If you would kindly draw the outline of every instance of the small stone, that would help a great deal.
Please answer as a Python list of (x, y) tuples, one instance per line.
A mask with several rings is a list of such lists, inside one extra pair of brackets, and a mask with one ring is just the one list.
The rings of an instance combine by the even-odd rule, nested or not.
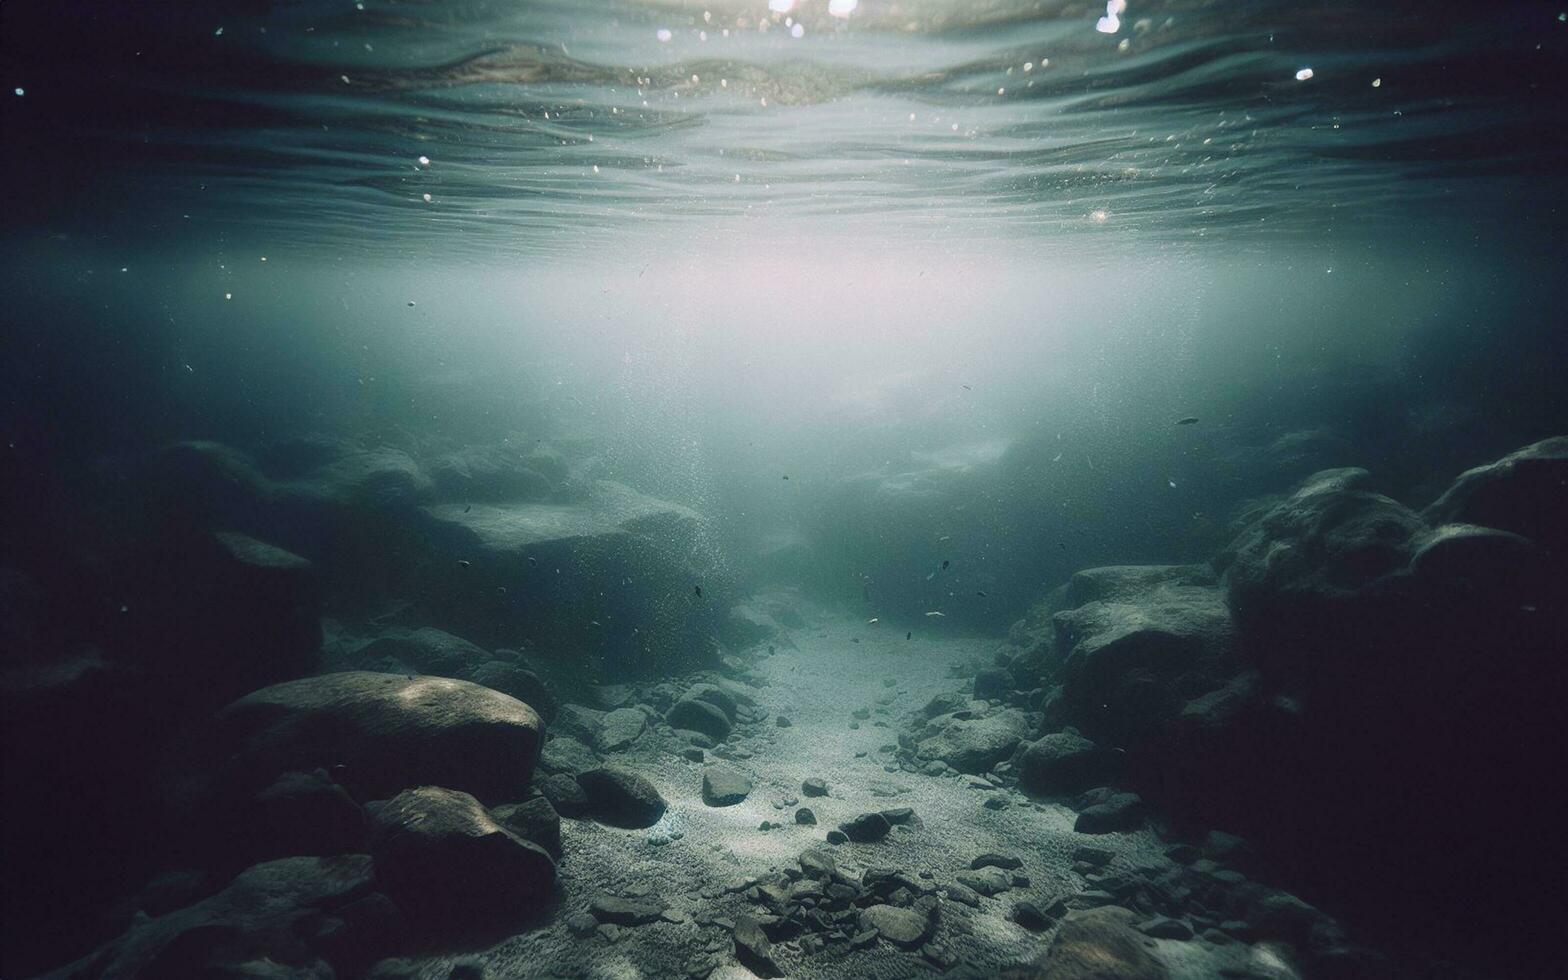
[(990, 796), (984, 801), (983, 806), (988, 809), (995, 811), (1007, 809), (1011, 805), (1011, 801), (1005, 796), (1000, 794), (995, 794)]
[(970, 869), (977, 870), (988, 867), (994, 867), (1009, 871), (1018, 869), (1023, 866), (1022, 860), (1015, 856), (988, 852), (975, 857), (970, 863)]
[(592, 915), (586, 912), (579, 912), (567, 917), (565, 924), (572, 935), (582, 938), (592, 934), (598, 926), (598, 920)]
[(985, 868), (978, 870), (961, 872), (955, 876), (960, 883), (980, 894), (989, 897), (1007, 891), (1012, 887), (1010, 877), (1002, 870), (995, 868)]
[(907, 949), (919, 947), (931, 934), (931, 921), (926, 915), (913, 909), (881, 904), (862, 909), (859, 916), (862, 929), (875, 929), (881, 938)]
[(857, 720), (865, 720), (869, 719), (871, 713), (869, 708), (863, 707), (855, 709), (852, 713), (852, 717)]
[(838, 845), (849, 842), (849, 837), (844, 832), (837, 830), (831, 830), (826, 835), (826, 839), (829, 844)]
[(809, 798), (828, 796), (829, 786), (823, 779), (816, 777), (804, 779), (801, 789), (803, 795)]
[(629, 899), (605, 894), (594, 897), (590, 905), (590, 911), (600, 923), (610, 923), (621, 926), (635, 926), (650, 923), (657, 920), (665, 910), (666, 906), (661, 900), (653, 898)]
[(909, 825), (916, 822), (915, 811), (908, 807), (885, 809), (879, 812), (891, 825)]
[(688, 760), (699, 764), (705, 762), (705, 754), (703, 749), (694, 746), (683, 749), (680, 754), (684, 758)]
[(815, 814), (810, 808), (802, 807), (796, 811), (795, 816), (796, 823), (802, 825), (815, 825), (817, 821)]
[(736, 917), (732, 932), (735, 958), (757, 976), (768, 978), (781, 976), (782, 972), (772, 957), (771, 943), (763, 930), (760, 920), (756, 916), (742, 914)]
[(787, 716), (779, 715), (775, 718), (777, 727), (782, 728), (787, 728), (792, 727), (792, 722)]

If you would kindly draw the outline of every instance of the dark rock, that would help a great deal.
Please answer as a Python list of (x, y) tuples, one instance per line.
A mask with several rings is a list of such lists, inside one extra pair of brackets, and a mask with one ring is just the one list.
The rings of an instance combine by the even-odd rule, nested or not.
[(491, 810), (491, 815), (497, 822), (516, 835), (541, 847), (559, 862), (562, 854), (560, 815), (547, 797), (540, 795), (521, 803), (502, 805)]
[(639, 926), (659, 920), (667, 907), (663, 901), (653, 897), (623, 898), (600, 893), (590, 902), (590, 912), (599, 922), (627, 926)]
[(1135, 927), (1141, 932), (1153, 938), (1177, 940), (1189, 940), (1193, 938), (1194, 932), (1189, 924), (1179, 919), (1175, 919), (1162, 916), (1156, 916), (1150, 919), (1138, 923)]
[(1074, 829), (1077, 833), (1096, 834), (1131, 831), (1141, 826), (1144, 820), (1146, 810), (1140, 797), (1131, 793), (1117, 793), (1104, 802), (1093, 804), (1082, 811), (1075, 822)]
[(1465, 523), (1509, 531), (1542, 544), (1559, 555), (1568, 554), (1568, 517), (1565, 513), (1565, 503), (1568, 499), (1568, 437), (1557, 437), (1530, 445), (1498, 460), (1463, 473), (1439, 499), (1422, 512), (1430, 524)]
[(87, 958), (59, 971), (59, 976), (148, 977), (227, 976), (247, 963), (265, 958), (301, 967), (296, 976), (330, 977), (334, 971), (321, 962), (330, 954), (345, 973), (362, 972), (374, 957), (363, 957), (360, 951), (377, 940), (394, 941), (374, 932), (383, 926), (361, 910), (346, 912), (354, 903), (373, 895), (375, 870), (368, 855), (341, 855), (330, 857), (293, 857), (259, 864), (241, 873), (225, 889), (191, 906), (153, 918), (138, 918), (127, 932)]
[(891, 830), (891, 825), (881, 813), (866, 813), (858, 816), (849, 821), (840, 824), (840, 829), (848, 840), (865, 843), (879, 841), (886, 837)]
[(1074, 862), (1082, 862), (1097, 867), (1103, 867), (1109, 864), (1115, 857), (1115, 852), (1108, 849), (1089, 845), (1079, 845), (1072, 854)]
[(731, 730), (731, 722), (721, 709), (708, 701), (691, 698), (685, 698), (675, 703), (666, 714), (666, 721), (672, 728), (696, 731), (718, 741), (726, 740)]
[(1055, 925), (1056, 920), (1049, 916), (1034, 903), (1027, 900), (1021, 900), (1013, 904), (1009, 917), (1020, 926), (1032, 932), (1046, 931)]
[(838, 830), (831, 830), (826, 833), (825, 839), (829, 844), (838, 845), (849, 842), (850, 838), (845, 832)]
[(480, 665), (467, 673), (465, 679), (511, 696), (534, 708), (548, 722), (553, 721), (559, 709), (559, 700), (549, 685), (534, 672), (518, 665), (499, 660), (491, 660)]
[(666, 810), (666, 802), (655, 786), (641, 775), (616, 767), (602, 767), (578, 775), (577, 780), (587, 798), (589, 812), (601, 823), (624, 828), (645, 828), (657, 823)]
[(322, 769), (307, 772), (285, 772), (253, 798), (241, 812), (227, 815), (217, 847), (246, 854), (256, 861), (289, 856), (361, 853), (367, 850), (367, 826), (361, 807)]
[(1070, 732), (1058, 732), (1044, 737), (1026, 747), (1019, 760), (1019, 778), (1025, 787), (1036, 792), (1052, 794), (1078, 792), (1089, 787), (1102, 784), (1117, 775), (1119, 758), (1113, 753), (1103, 750), (1087, 739)]
[(592, 749), (576, 738), (568, 735), (560, 734), (547, 740), (542, 749), (538, 767), (545, 772), (575, 774), (598, 767), (599, 759)]
[(552, 899), (556, 866), (546, 850), (509, 832), (494, 821), (474, 797), (458, 791), (428, 786), (404, 791), (390, 800), (367, 805), (372, 823), (372, 848), (377, 878), (389, 895), (418, 921), (455, 925), (480, 920), (509, 920), (538, 910)]
[(994, 667), (983, 669), (976, 674), (973, 687), (975, 698), (981, 700), (1001, 700), (1013, 689), (1013, 680), (1006, 670)]
[(565, 774), (552, 774), (538, 777), (535, 787), (560, 815), (569, 818), (579, 818), (587, 815), (589, 811), (588, 797), (575, 777)]
[(565, 923), (573, 936), (584, 938), (593, 934), (597, 927), (598, 921), (592, 914), (585, 912), (579, 912), (567, 917)]
[(743, 914), (736, 917), (733, 932), (733, 942), (736, 959), (758, 977), (781, 977), (782, 973), (772, 956), (772, 946), (757, 917)]
[(881, 815), (892, 825), (898, 826), (913, 825), (918, 825), (919, 821), (913, 809), (908, 807), (899, 807), (880, 811)]
[(817, 819), (813, 811), (810, 808), (802, 807), (795, 812), (795, 820), (797, 824), (804, 825), (816, 825)]
[(500, 801), (523, 798), (539, 753), (542, 722), (532, 709), (513, 698), (462, 680), (349, 672), (289, 681), (257, 691), (228, 706), (218, 716), (217, 743), (230, 759), (227, 776), (232, 780), (270, 779), (282, 771), (326, 768), (359, 799), (388, 797), (409, 786), (439, 785), (472, 793), (481, 800)]
[(828, 784), (822, 779), (815, 777), (804, 779), (801, 789), (802, 794), (808, 798), (828, 796), (829, 791)]
[(1131, 925), (1138, 920), (1136, 914), (1125, 908), (1107, 907), (1069, 913), (1038, 966), (1042, 971), (1039, 976), (1053, 980), (1163, 980), (1167, 975), (1165, 968), (1145, 949), (1143, 937)]
[(779, 714), (775, 719), (776, 726), (780, 728), (787, 728), (792, 727), (792, 721), (787, 717)]
[(711, 766), (704, 770), (702, 786), (702, 798), (709, 807), (724, 807), (738, 804), (745, 800), (753, 788), (751, 780), (742, 773), (725, 766)]
[(606, 753), (622, 751), (627, 748), (641, 736), (646, 727), (646, 716), (638, 708), (620, 708), (606, 713), (596, 735), (595, 746), (599, 752)]
[(1012, 885), (1009, 875), (997, 868), (984, 868), (979, 870), (960, 872), (954, 876), (958, 882), (983, 896), (991, 897), (1011, 889)]
[(704, 763), (706, 757), (703, 749), (694, 747), (689, 747), (681, 750), (680, 755), (689, 761), (697, 763)]
[(837, 872), (836, 862), (832, 854), (821, 848), (812, 848), (802, 852), (798, 859), (803, 874), (812, 878), (832, 878)]

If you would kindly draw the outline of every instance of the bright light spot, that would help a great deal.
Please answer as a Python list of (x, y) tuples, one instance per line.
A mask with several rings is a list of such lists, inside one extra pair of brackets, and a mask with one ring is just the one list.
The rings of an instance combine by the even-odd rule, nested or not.
[(421, 198), (427, 203), (431, 203), (433, 199), (431, 193), (424, 193)]
[(1114, 34), (1118, 32), (1121, 25), (1119, 15), (1126, 11), (1126, 0), (1107, 0), (1105, 16), (1098, 19), (1096, 23), (1096, 30), (1101, 33)]
[(1309, 67), (1305, 67), (1298, 70), (1295, 74), (1296, 81), (1307, 81), (1314, 77), (1314, 73), (1313, 69)]
[(1032, 71), (1034, 67), (1033, 62), (1026, 62), (1023, 66), (1023, 71), (1027, 73)]
[(227, 291), (224, 295), (225, 301), (232, 300), (232, 293)]
[(768, 0), (768, 9), (776, 13), (789, 13), (794, 7), (795, 0)]
[(418, 163), (422, 166), (429, 166), (432, 162), (428, 156), (421, 155), (418, 159)]
[(597, 174), (601, 171), (598, 165), (593, 165), (592, 167), (593, 173)]
[(997, 91), (997, 96), (1003, 96), (1005, 93), (1005, 87), (999, 87)]
[(1090, 220), (1098, 224), (1105, 223), (1108, 219), (1108, 212), (1103, 209), (1097, 209), (1089, 213)]
[(790, 33), (792, 37), (798, 39), (804, 36), (805, 31), (803, 25), (799, 23), (795, 23), (790, 29)]
[(224, 33), (224, 28), (221, 26), (214, 31), (214, 36), (222, 36)]
[(1117, 44), (1117, 50), (1120, 52), (1127, 52), (1130, 48), (1130, 38), (1124, 38)]
[(14, 92), (15, 96), (20, 97), (25, 96), (25, 91), (23, 87), (15, 87)]
[(1371, 84), (1373, 88), (1380, 88), (1383, 80), (1379, 77), (1374, 79)]
[(694, 73), (690, 77), (691, 83), (699, 83), (700, 79), (699, 75)]
[(670, 41), (673, 37), (672, 33), (669, 29), (661, 28), (656, 31), (656, 37), (659, 42), (666, 43)]
[(830, 15), (842, 18), (847, 18), (858, 6), (858, 0), (829, 0), (828, 9)]

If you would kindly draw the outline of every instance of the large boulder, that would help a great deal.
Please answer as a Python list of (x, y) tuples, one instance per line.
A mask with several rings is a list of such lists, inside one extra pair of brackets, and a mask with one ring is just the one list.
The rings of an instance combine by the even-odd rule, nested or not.
[(497, 822), (516, 835), (541, 847), (559, 862), (563, 853), (561, 837), (561, 817), (549, 799), (542, 794), (516, 804), (505, 804), (491, 810), (491, 815)]
[(998, 763), (1007, 759), (1029, 732), (1028, 718), (1023, 712), (1009, 708), (982, 715), (966, 710), (936, 717), (927, 722), (917, 742), (916, 755), (923, 761), (939, 760), (959, 772), (975, 774), (988, 771)]
[[(711, 665), (716, 657), (723, 585), (704, 576), (692, 562), (703, 518), (685, 506), (650, 497), (618, 483), (597, 480), (577, 498), (482, 500), (431, 503), (420, 511), (419, 522), (432, 576), (427, 593), (431, 619), (483, 642), (506, 643), (518, 638), (571, 666), (570, 676), (579, 683), (664, 675)], [(470, 587), (452, 588), (451, 578), (457, 568)]]
[(1028, 745), (1020, 755), (1018, 765), (1019, 779), (1025, 787), (1036, 792), (1051, 794), (1079, 792), (1092, 786), (1101, 785), (1118, 773), (1119, 759), (1116, 754), (1073, 732), (1065, 731), (1047, 735)]
[(1568, 553), (1568, 436), (1560, 436), (1529, 445), (1496, 461), (1464, 472), (1440, 498), (1423, 511), (1423, 517), (1432, 524), (1458, 523), (1479, 525), (1509, 531), (1531, 539), (1560, 555)]
[(270, 780), (283, 771), (325, 768), (358, 799), (388, 798), (409, 787), (440, 784), (497, 803), (524, 798), (539, 753), (542, 723), (530, 706), (498, 692), (459, 680), (347, 671), (288, 682), (256, 691), (219, 712), (216, 742), (229, 757), (225, 771), (229, 780)]
[(1037, 965), (1039, 972), (1032, 974), (1046, 980), (1165, 980), (1167, 969), (1147, 950), (1145, 937), (1133, 927), (1141, 918), (1133, 911), (1115, 905), (1086, 910), (1070, 912), (1064, 920), (1051, 945)]
[(259, 864), (239, 874), (225, 889), (194, 904), (153, 918), (139, 917), (125, 933), (88, 957), (48, 975), (55, 980), (95, 977), (180, 977), (245, 975), (246, 965), (267, 959), (293, 976), (358, 975), (375, 959), (397, 949), (401, 920), (398, 909), (376, 890), (375, 868), (367, 855), (341, 855), (330, 857), (292, 857)]
[(1227, 672), (1237, 637), (1224, 596), (1210, 571), (1192, 566), (1117, 567), (1087, 570), (1074, 576), (1064, 601), (1086, 600), (1054, 615), (1055, 646), (1064, 660), (1060, 678), (1076, 725), (1121, 744), (1137, 740), (1167, 724), (1185, 700)]
[(492, 661), (490, 654), (460, 637), (436, 628), (424, 627), (414, 630), (393, 630), (382, 634), (359, 647), (353, 654), (354, 668), (387, 673), (421, 674), (472, 680), (472, 674)]
[(431, 785), (403, 791), (392, 799), (367, 804), (372, 826), (371, 847), (377, 878), (387, 893), (419, 922), (448, 924), (513, 919), (535, 911), (550, 901), (554, 889), (555, 865), (548, 851), (504, 828), (470, 794)]
[(724, 740), (730, 733), (732, 725), (730, 719), (721, 708), (708, 700), (691, 697), (686, 697), (676, 702), (666, 714), (666, 722), (673, 728), (698, 732), (718, 741)]

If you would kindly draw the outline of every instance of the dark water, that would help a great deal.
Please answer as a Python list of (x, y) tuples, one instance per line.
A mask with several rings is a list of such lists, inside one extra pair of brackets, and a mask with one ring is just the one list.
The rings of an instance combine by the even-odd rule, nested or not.
[[(6, 850), (36, 852), (7, 901), (7, 977), (56, 967), (123, 931), (126, 896), (170, 862), (164, 818), (141, 816), (104, 835), (99, 809), (125, 799), (152, 813), (215, 708), (263, 683), (360, 662), (344, 652), (388, 629), (444, 628), (484, 647), (555, 651), (537, 670), (569, 702), (592, 703), (587, 683), (656, 685), (758, 644), (728, 611), (790, 589), (808, 616), (875, 618), (912, 637), (1001, 642), (1020, 697), (1070, 681), (1041, 649), (1074, 571), (1111, 565), (1231, 562), (1238, 535), (1305, 477), (1328, 467), (1367, 467), (1377, 490), (1419, 511), (1467, 469), (1568, 430), (1563, 240), (1568, 240), (1568, 16), (1559, 3), (1130, 1), (1123, 8), (1050, 0), (615, 2), (154, 0), (142, 3), (7, 3), (0, 10), (0, 118), (5, 176), (3, 426), (7, 637), (8, 795), (41, 794)], [(1498, 844), (1529, 872), (1511, 895), (1466, 843), (1449, 879), (1388, 833), (1339, 843), (1284, 827), (1300, 801), (1265, 779), (1258, 804), (1183, 800), (1181, 749), (1148, 753), (1115, 726), (1094, 732), (1139, 761), (1126, 779), (1174, 816), (1257, 838), (1278, 878), (1346, 920), (1358, 941), (1397, 957), (1370, 975), (1526, 976), (1537, 949), (1489, 962), (1511, 899), (1539, 912), (1545, 861)], [(1319, 635), (1307, 622), (1386, 623), (1414, 613), (1248, 606), (1231, 583), (1239, 640), (1279, 704), (1304, 705), (1310, 721), (1240, 770), (1331, 772), (1340, 733), (1362, 729), (1403, 770), (1451, 691), (1330, 665), (1312, 679), (1269, 666), (1268, 649), (1394, 647), (1548, 650), (1551, 628), (1498, 624), (1490, 592), (1473, 619), (1386, 638)], [(274, 600), (198, 590), (199, 615), (180, 612), (192, 539), (238, 530), (312, 561), (326, 652), (283, 664), (289, 637), (239, 644), (273, 668), (194, 682), (186, 658)], [(483, 594), (453, 578), (473, 509), (548, 505), (552, 531), (515, 552), (572, 574), (557, 580), (482, 559)], [(1482, 799), (1488, 752), (1518, 753), (1497, 778), (1542, 779), (1538, 717), (1519, 707), (1518, 744), (1454, 737), (1454, 791)], [(1509, 832), (1484, 805), (1457, 808), (1419, 847)], [(1366, 758), (1322, 794), (1311, 821), (1340, 818), (1368, 784)], [(134, 678), (125, 688), (64, 669), (86, 650)], [(1489, 913), (1459, 930), (1464, 902), (1420, 897), (1470, 881)], [(613, 510), (636, 547), (568, 532)], [(1561, 610), (1552, 571), (1506, 604)], [(1157, 676), (1154, 687), (1199, 696), (1223, 679)], [(1531, 506), (1560, 516), (1568, 502), (1550, 480)], [(1449, 777), (1427, 775), (1389, 797), (1420, 800)], [(120, 754), (79, 745), (134, 730)], [(1519, 531), (1561, 561), (1539, 523)], [(1327, 566), (1337, 544), (1296, 543)], [(1363, 722), (1383, 705), (1410, 724)], [(132, 595), (154, 612), (126, 628)], [(708, 603), (672, 611), (697, 586)], [(1414, 820), (1391, 803), (1378, 820)], [(1308, 957), (1302, 975), (1336, 975)]]

